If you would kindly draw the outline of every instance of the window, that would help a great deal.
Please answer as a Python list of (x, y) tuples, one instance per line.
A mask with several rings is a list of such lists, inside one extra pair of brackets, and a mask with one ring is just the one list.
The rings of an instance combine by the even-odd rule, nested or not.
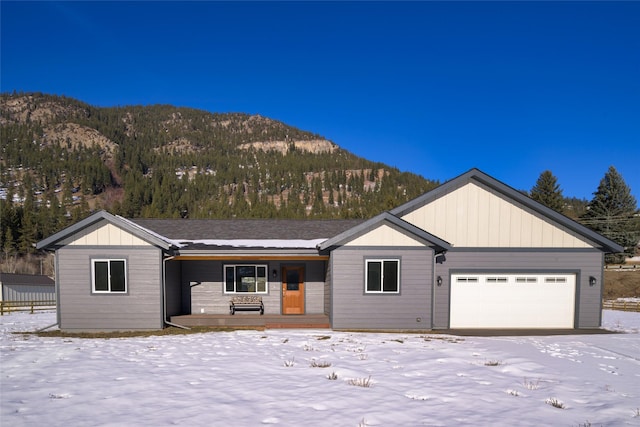
[(566, 277), (546, 277), (545, 279), (545, 283), (566, 283)]
[(464, 283), (478, 283), (478, 277), (457, 277), (456, 280), (457, 282)]
[(92, 262), (92, 285), (94, 293), (127, 293), (126, 278), (126, 261), (123, 259), (94, 259)]
[(535, 277), (517, 277), (516, 279), (516, 283), (537, 283), (537, 278)]
[(508, 280), (507, 277), (487, 277), (486, 279), (487, 283), (507, 283)]
[(225, 289), (225, 293), (267, 293), (267, 265), (224, 265)]
[(399, 293), (399, 279), (400, 267), (399, 269), (400, 260), (396, 259), (372, 259), (370, 260), (366, 260), (366, 274), (365, 285), (366, 293)]

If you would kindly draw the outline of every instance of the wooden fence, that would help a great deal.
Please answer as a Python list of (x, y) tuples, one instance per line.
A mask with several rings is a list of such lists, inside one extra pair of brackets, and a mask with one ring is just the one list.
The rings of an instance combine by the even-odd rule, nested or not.
[(12, 311), (28, 311), (32, 314), (37, 310), (41, 310), (56, 309), (56, 300), (45, 300), (43, 301), (39, 300), (37, 301), (0, 301), (0, 315), (8, 314)]
[(603, 309), (640, 312), (640, 301), (626, 301), (611, 300), (607, 301), (603, 301)]

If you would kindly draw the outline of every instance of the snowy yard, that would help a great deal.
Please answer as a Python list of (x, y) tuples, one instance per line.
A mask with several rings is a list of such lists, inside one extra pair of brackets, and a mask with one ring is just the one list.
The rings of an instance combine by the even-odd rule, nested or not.
[(1, 396), (0, 419), (2, 426), (122, 426), (126, 425), (251, 426), (270, 424), (285, 426), (562, 426), (640, 426), (640, 313), (604, 311), (604, 327), (626, 333), (593, 335), (510, 337), (458, 337), (434, 334), (385, 334), (336, 332), (325, 330), (279, 330), (226, 332), (173, 336), (111, 339), (48, 338), (10, 333), (16, 331), (30, 331), (55, 323), (54, 312), (34, 314), (15, 313), (0, 318), (1, 368)]

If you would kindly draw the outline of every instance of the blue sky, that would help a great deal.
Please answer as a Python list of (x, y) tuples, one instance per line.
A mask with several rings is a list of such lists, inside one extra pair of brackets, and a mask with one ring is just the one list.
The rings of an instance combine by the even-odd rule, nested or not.
[(37, 91), (68, 96), (99, 106), (166, 103), (218, 112), (242, 112), (262, 115), (321, 135), (357, 155), (443, 182), (475, 167), (516, 188), (530, 190), (543, 170), (552, 170), (566, 196), (589, 199), (610, 165), (615, 166), (640, 202), (640, 2), (233, 2), (19, 2), (1, 1), (1, 91)]

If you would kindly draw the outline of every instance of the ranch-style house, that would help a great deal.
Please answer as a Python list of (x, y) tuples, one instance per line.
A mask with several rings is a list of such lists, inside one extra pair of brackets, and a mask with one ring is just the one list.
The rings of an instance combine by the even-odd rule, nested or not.
[(55, 251), (57, 318), (59, 328), (68, 331), (123, 330), (155, 330), (171, 325), (183, 326), (209, 320), (223, 325), (226, 318), (285, 325), (308, 318), (308, 326), (320, 324), (337, 330), (595, 329), (601, 325), (604, 254), (623, 251), (619, 245), (572, 220), (540, 204), (520, 192), (474, 168), (407, 203), (368, 220), (252, 220), (128, 219), (101, 211), (37, 243), (37, 248)]

